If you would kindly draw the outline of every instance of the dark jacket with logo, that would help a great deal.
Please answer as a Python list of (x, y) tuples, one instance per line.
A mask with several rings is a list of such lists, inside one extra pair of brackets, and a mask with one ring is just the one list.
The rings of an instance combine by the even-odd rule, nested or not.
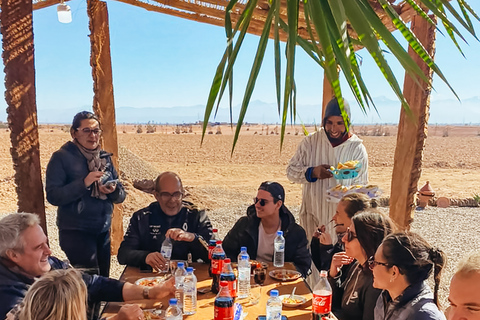
[(312, 236), (311, 245), (310, 243), (311, 249), (312, 261), (313, 261), (318, 271), (324, 270), (328, 271), (330, 268), (331, 262), (334, 254), (340, 252), (345, 251), (344, 244), (341, 240), (343, 236), (343, 234), (337, 236), (338, 240), (333, 246), (332, 244), (328, 245), (321, 244), (318, 238)]
[(212, 227), (209, 219), (204, 210), (198, 210), (190, 203), (184, 201), (183, 206), (179, 213), (174, 216), (168, 216), (162, 211), (158, 202), (153, 202), (149, 206), (134, 213), (118, 252), (118, 259), (119, 263), (142, 268), (149, 268), (145, 262), (146, 256), (152, 252), (160, 252), (162, 243), (165, 239), (165, 234), (169, 228), (179, 228), (196, 235), (195, 240), (191, 242), (179, 241), (174, 241), (171, 259), (187, 260), (188, 253), (192, 253), (192, 260), (196, 261), (200, 259), (207, 263), (208, 259), (208, 242), (212, 236)]
[(437, 307), (433, 300), (433, 294), (429, 286), (424, 281), (407, 287), (402, 294), (393, 301), (388, 293), (385, 289), (378, 298), (375, 308), (374, 320), (445, 320), (445, 316)]
[[(285, 206), (282, 206), (280, 210), (281, 228), (284, 234), (285, 242), (285, 261), (294, 263), (297, 269), (304, 276), (308, 275), (311, 265), (311, 257), (308, 248), (308, 243), (305, 231), (302, 227), (295, 222), (295, 218)], [(256, 259), (257, 255), (259, 226), (261, 219), (257, 217), (255, 207), (256, 206), (252, 205), (247, 209), (247, 215), (239, 219), (233, 227), (228, 233), (225, 238), (222, 245), (226, 255), (235, 262), (242, 246), (246, 246), (249, 255), (251, 259)]]
[[(10, 261), (5, 259), (0, 259), (0, 319), (4, 319), (9, 311), (22, 301), (28, 289), (36, 279), (24, 274), (15, 264)], [(114, 301), (123, 301), (123, 297), (122, 292), (124, 283), (117, 280), (107, 278), (95, 275), (89, 275), (82, 272), (82, 277), (87, 287), (89, 302)], [(49, 257), (49, 262), (53, 269), (65, 269), (69, 266), (55, 257)]]
[[(111, 225), (111, 217), (113, 210), (113, 203), (120, 203), (124, 201), (126, 195), (123, 187), (121, 183), (117, 183), (117, 187), (113, 193), (107, 195), (107, 199), (103, 200), (92, 197), (90, 188), (86, 188), (84, 184), (84, 179), (89, 173), (87, 161), (76, 145), (72, 142), (67, 142), (57, 151), (52, 156), (48, 164), (46, 172), (46, 196), (48, 201), (53, 205), (58, 206), (57, 215), (57, 224), (60, 230), (77, 230), (96, 234), (108, 231)], [(110, 165), (106, 170), (110, 171), (111, 175), (111, 180), (118, 178), (118, 174), (113, 166), (109, 153), (100, 150), (100, 158), (105, 158)]]
[(373, 288), (373, 276), (370, 270), (366, 270), (356, 261), (350, 265), (344, 266), (340, 275), (335, 278), (328, 278), (333, 290), (332, 301), (332, 311), (339, 320), (372, 320), (374, 317), (374, 311), (377, 299), (382, 290)]

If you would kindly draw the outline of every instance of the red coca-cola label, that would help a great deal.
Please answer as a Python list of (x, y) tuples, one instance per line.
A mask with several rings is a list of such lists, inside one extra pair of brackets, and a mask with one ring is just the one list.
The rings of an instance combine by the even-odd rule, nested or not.
[(234, 317), (234, 310), (233, 306), (231, 307), (227, 307), (223, 308), (217, 307), (214, 308), (214, 320), (232, 320)]
[(214, 260), (211, 260), (212, 270), (212, 274), (216, 274), (217, 275), (221, 274), (221, 271), (223, 267), (223, 260), (216, 259), (212, 259)]
[(314, 291), (313, 294), (312, 307), (312, 311), (317, 314), (326, 314), (330, 312), (331, 312), (332, 297), (331, 292), (320, 292)]
[(228, 288), (232, 297), (236, 297), (236, 280), (232, 281), (228, 281)]
[(209, 246), (208, 249), (208, 257), (211, 261), (213, 251), (215, 248), (215, 246)]

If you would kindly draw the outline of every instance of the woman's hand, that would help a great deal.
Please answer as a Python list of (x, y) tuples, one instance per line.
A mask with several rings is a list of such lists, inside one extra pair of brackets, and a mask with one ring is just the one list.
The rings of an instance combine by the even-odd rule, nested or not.
[(342, 266), (350, 264), (354, 259), (350, 257), (344, 252), (340, 252), (333, 255), (329, 273), (330, 276), (333, 277), (337, 276)]
[(320, 225), (315, 231), (313, 235), (314, 237), (318, 238), (320, 243), (324, 245), (330, 245), (333, 243), (330, 235), (327, 231), (326, 233), (326, 226), (324, 225)]
[(115, 191), (116, 187), (116, 182), (110, 183), (107, 182), (107, 184), (103, 184), (99, 183), (99, 191), (104, 194), (109, 194)]
[(84, 182), (86, 188), (90, 187), (95, 181), (99, 181), (99, 179), (103, 176), (104, 172), (102, 171), (92, 171), (85, 177)]

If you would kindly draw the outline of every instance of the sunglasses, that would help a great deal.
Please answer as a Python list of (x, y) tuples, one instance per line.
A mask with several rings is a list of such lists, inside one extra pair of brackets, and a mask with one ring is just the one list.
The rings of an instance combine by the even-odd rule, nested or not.
[(89, 135), (92, 133), (95, 135), (100, 135), (102, 132), (102, 130), (97, 128), (95, 129), (85, 128), (81, 128), (83, 129), (77, 129), (77, 131), (82, 131), (84, 134)]
[(260, 206), (265, 206), (268, 202), (269, 204), (269, 200), (264, 199), (260, 199), (256, 197), (252, 200), (254, 200), (254, 204), (257, 204), (259, 201)]
[(357, 235), (351, 231), (349, 230), (351, 229), (347, 228), (346, 235), (348, 237), (345, 239), (349, 242), (350, 242), (357, 238)]
[(369, 269), (372, 270), (378, 265), (380, 265), (384, 266), (388, 268), (393, 267), (390, 264), (381, 262), (375, 261), (373, 256), (371, 256), (368, 260)]
[(176, 200), (180, 200), (182, 198), (183, 194), (182, 192), (177, 191), (172, 194), (168, 192), (160, 192), (159, 195), (163, 200), (168, 200), (172, 198), (172, 199)]

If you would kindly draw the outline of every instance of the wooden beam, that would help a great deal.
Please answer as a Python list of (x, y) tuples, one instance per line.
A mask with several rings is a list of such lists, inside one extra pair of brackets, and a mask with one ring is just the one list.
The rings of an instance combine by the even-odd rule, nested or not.
[[(414, 212), (414, 198), (417, 191), (417, 186), (421, 171), (423, 151), (427, 134), (427, 127), (429, 111), (432, 79), (432, 71), (413, 50), (409, 47), (409, 54), (421, 68), (429, 81), (427, 84), (420, 79), (421, 87), (409, 76), (405, 74), (404, 87), (404, 95), (410, 106), (413, 115), (408, 115), (402, 107), (397, 138), (397, 142), (394, 159), (394, 165), (392, 179), (390, 203), (390, 215), (397, 224), (404, 229), (409, 229), (410, 225), (413, 220)], [(420, 16), (415, 16), (412, 22), (411, 28), (432, 58), (434, 57), (435, 49), (435, 26), (430, 24)]]
[(324, 120), (326, 106), (331, 99), (332, 99), (335, 94), (331, 85), (326, 75), (325, 70), (324, 72), (323, 85), (322, 114), (321, 121), (322, 119), (322, 126), (323, 124), (323, 118)]
[(35, 85), (34, 50), (32, 12), (32, 0), (3, 0), (1, 4), (0, 27), (3, 39), (3, 56), (6, 89), (5, 98), (7, 105), (8, 121), (11, 132), (10, 137), (12, 145), (11, 152), (15, 173), (15, 180), (18, 199), (18, 211), (39, 214), (42, 228), (47, 235), (44, 198), (40, 160)]
[[(89, 19), (90, 36), (91, 44), (91, 57), (90, 61), (92, 69), (93, 85), (94, 96), (93, 101), (93, 109), (95, 113), (99, 118), (102, 125), (103, 134), (102, 139), (102, 148), (107, 151), (113, 153), (112, 160), (115, 167), (118, 171), (118, 149), (113, 88), (113, 81), (111, 59), (107, 4), (105, 2), (96, 0), (87, 0), (87, 8)], [(122, 205), (115, 205), (112, 218), (111, 235), (112, 253), (116, 254), (123, 238), (123, 210)]]

